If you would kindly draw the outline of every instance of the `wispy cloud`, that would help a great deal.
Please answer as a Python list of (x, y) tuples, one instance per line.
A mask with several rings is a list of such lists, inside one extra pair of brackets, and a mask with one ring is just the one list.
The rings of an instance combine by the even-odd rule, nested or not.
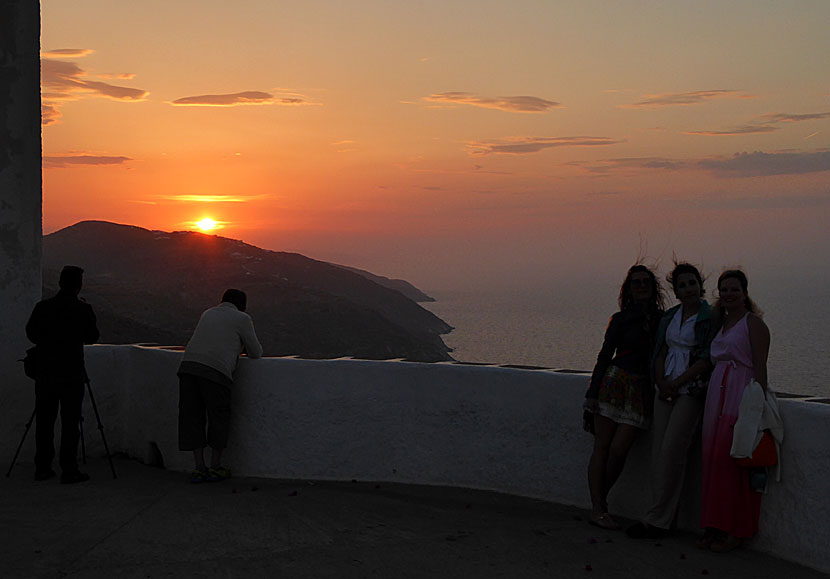
[(568, 165), (577, 166), (591, 173), (600, 174), (622, 173), (641, 170), (660, 171), (705, 171), (718, 177), (729, 178), (742, 178), (763, 176), (800, 174), (825, 171), (830, 171), (830, 151), (804, 152), (777, 152), (771, 153), (756, 151), (751, 153), (743, 152), (727, 157), (711, 157), (699, 159), (676, 159), (657, 157), (625, 158), (611, 159), (593, 162), (573, 162)]
[(774, 132), (780, 130), (779, 124), (784, 123), (795, 123), (830, 118), (830, 112), (823, 112), (821, 113), (807, 113), (801, 114), (779, 113), (770, 113), (758, 116), (754, 120), (747, 124), (728, 129), (716, 130), (687, 131), (683, 134), (711, 136), (727, 136)]
[(266, 195), (241, 196), (237, 195), (208, 195), (186, 194), (175, 195), (159, 196), (155, 198), (163, 201), (184, 202), (191, 203), (195, 202), (202, 203), (240, 203), (270, 197)]
[(591, 173), (599, 174), (614, 173), (629, 170), (651, 170), (674, 171), (690, 168), (690, 162), (682, 160), (659, 157), (636, 157), (634, 158), (618, 158), (589, 162), (583, 162), (577, 161), (568, 163), (568, 165), (579, 167)]
[(60, 168), (76, 166), (96, 166), (119, 165), (132, 160), (130, 157), (121, 156), (84, 155), (56, 155), (52, 156), (43, 156), (43, 167), (48, 168)]
[(175, 100), (171, 104), (178, 106), (213, 106), (226, 107), (244, 105), (282, 105), (289, 106), (314, 105), (319, 104), (308, 101), (301, 95), (294, 94), (278, 95), (261, 91), (245, 91), (237, 93), (205, 95), (186, 97)]
[[(77, 100), (88, 97), (104, 97), (126, 102), (137, 102), (145, 99), (149, 93), (145, 90), (121, 86), (98, 80), (90, 79), (88, 73), (74, 62), (59, 59), (84, 57), (94, 52), (89, 49), (76, 49), (57, 49), (42, 53), (41, 64), (41, 124), (47, 126), (59, 122), (62, 116), (58, 108), (61, 101)], [(135, 75), (125, 73), (120, 75), (109, 74), (104, 76), (99, 75), (95, 78), (131, 78)]]
[(424, 100), (431, 102), (468, 105), (477, 107), (495, 109), (509, 112), (526, 113), (543, 113), (562, 106), (560, 103), (533, 96), (480, 97), (466, 92), (443, 92), (424, 97)]
[(102, 96), (123, 101), (139, 101), (144, 99), (149, 93), (145, 90), (119, 86), (100, 81), (88, 80), (86, 71), (81, 69), (76, 63), (49, 59), (41, 59), (41, 80), (43, 93), (42, 97), (47, 100), (73, 100), (90, 93), (94, 96)]
[(80, 58), (91, 54), (95, 51), (91, 49), (75, 48), (70, 48), (68, 49), (57, 49), (49, 51), (41, 52), (41, 58)]
[(780, 130), (779, 127), (770, 124), (768, 125), (743, 125), (729, 129), (717, 130), (685, 131), (684, 134), (694, 135), (715, 136), (731, 136), (751, 134), (768, 133)]
[(779, 175), (800, 174), (825, 171), (830, 171), (830, 152), (770, 153), (757, 151), (750, 153), (739, 153), (727, 158), (711, 158), (698, 161), (700, 167), (722, 177), (749, 177)]
[(646, 96), (640, 101), (626, 105), (620, 105), (620, 108), (654, 108), (674, 106), (686, 106), (700, 104), (709, 100), (720, 98), (755, 98), (751, 95), (745, 94), (740, 91), (728, 89), (722, 89), (718, 90), (710, 90), (680, 93), (651, 94)]
[(791, 114), (785, 113), (772, 113), (764, 115), (758, 118), (765, 120), (770, 123), (789, 123), (830, 118), (830, 112), (823, 112), (821, 113)]
[(43, 127), (58, 122), (62, 115), (55, 104), (43, 102), (41, 104), (41, 123)]
[(480, 156), (492, 154), (507, 154), (518, 155), (535, 153), (548, 148), (565, 147), (587, 147), (612, 145), (624, 142), (606, 137), (574, 136), (572, 137), (512, 137), (501, 140), (471, 142), (467, 144), (471, 155)]
[(101, 73), (97, 75), (100, 78), (107, 79), (130, 80), (137, 76), (133, 73)]

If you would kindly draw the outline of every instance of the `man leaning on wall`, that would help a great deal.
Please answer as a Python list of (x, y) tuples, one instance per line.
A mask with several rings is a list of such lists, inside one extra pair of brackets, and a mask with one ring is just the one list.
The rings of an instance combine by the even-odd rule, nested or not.
[[(222, 454), (227, 445), (231, 408), (231, 391), (233, 384), (233, 376), (240, 354), (245, 352), (250, 359), (262, 357), (263, 349), (256, 335), (251, 317), (246, 312), (247, 298), (245, 293), (237, 289), (227, 289), (222, 298), (222, 303), (205, 311), (202, 315), (186, 349), (178, 371), (180, 386), (178, 425), (180, 450), (193, 452), (195, 466), (190, 478), (191, 483), (215, 482), (230, 478), (230, 470), (222, 465)], [(211, 446), (210, 468), (205, 465), (204, 447)]]

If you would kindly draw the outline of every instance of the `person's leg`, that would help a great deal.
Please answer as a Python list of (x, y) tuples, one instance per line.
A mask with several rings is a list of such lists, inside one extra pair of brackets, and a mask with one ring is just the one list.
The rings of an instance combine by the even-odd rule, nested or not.
[(64, 477), (78, 473), (78, 467), (77, 456), (80, 437), (80, 423), (82, 412), (82, 403), (84, 395), (84, 383), (80, 381), (70, 381), (63, 384), (60, 394), (61, 434), (60, 457), (60, 464)]
[(623, 469), (629, 451), (638, 431), (636, 427), (626, 424), (618, 424), (613, 436), (608, 452), (608, 458), (606, 466), (605, 493), (606, 497), (618, 479)]
[(674, 519), (682, 493), (688, 459), (689, 450), (694, 440), (702, 414), (702, 400), (681, 394), (676, 401), (661, 446), (655, 454), (653, 469), (653, 482), (654, 486), (653, 503), (645, 519), (647, 523), (665, 529), (669, 529)]
[(597, 517), (607, 512), (606, 470), (609, 450), (618, 424), (603, 416), (594, 413), (594, 422), (595, 434), (593, 451), (589, 461), (588, 470), (588, 481), (592, 504), (592, 517)]
[(52, 469), (52, 463), (55, 454), (54, 443), (54, 427), (58, 414), (59, 400), (54, 391), (54, 384), (39, 379), (36, 383), (36, 428), (35, 433), (36, 443), (35, 464), (36, 468), (35, 477), (40, 479), (54, 476)]
[(205, 471), (207, 467), (206, 467), (204, 455), (204, 446), (199, 448), (193, 450), (195, 470), (201, 471)]
[(215, 469), (221, 466), (221, 460), (224, 449), (227, 445), (229, 430), (231, 410), (231, 389), (221, 384), (208, 382), (204, 387), (206, 406), (208, 418), (208, 424), (207, 441), (212, 450), (210, 468)]
[(193, 451), (195, 470), (205, 470), (203, 450), (206, 444), (205, 435), (205, 404), (199, 391), (198, 378), (187, 374), (179, 375), (180, 391), (178, 421), (178, 429), (179, 449), (185, 451)]

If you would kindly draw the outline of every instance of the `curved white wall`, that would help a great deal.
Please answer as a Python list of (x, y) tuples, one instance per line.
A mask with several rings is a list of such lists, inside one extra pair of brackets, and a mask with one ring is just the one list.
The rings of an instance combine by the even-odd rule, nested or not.
[[(593, 438), (581, 430), (581, 404), (588, 376), (481, 366), (345, 360), (316, 361), (278, 358), (241, 361), (233, 394), (233, 418), (227, 462), (237, 474), (285, 478), (381, 480), (489, 489), (586, 507), (590, 507), (585, 475)], [(753, 547), (830, 572), (830, 526), (825, 515), (830, 488), (830, 441), (826, 435), (830, 408), (823, 404), (781, 399), (781, 407), (787, 430), (783, 451), (783, 479), (764, 496), (760, 535)], [(175, 373), (182, 353), (134, 346), (96, 346), (87, 348), (88, 369), (111, 449), (144, 458), (151, 442), (157, 445), (168, 469), (191, 470), (192, 454), (177, 451), (178, 382)], [(637, 519), (648, 503), (648, 436), (636, 443), (625, 472), (610, 498), (612, 512)], [(679, 523), (688, 530), (698, 530), (699, 467), (693, 467)], [(103, 454), (91, 409), (87, 409), (87, 448), (90, 453)]]

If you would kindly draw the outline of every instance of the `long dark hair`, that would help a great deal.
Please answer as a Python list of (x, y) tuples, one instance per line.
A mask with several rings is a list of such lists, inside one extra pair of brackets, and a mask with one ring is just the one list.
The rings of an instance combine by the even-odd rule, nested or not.
[[(727, 269), (719, 277), (717, 283), (718, 290), (719, 290), (722, 282), (726, 279), (738, 279), (742, 289), (746, 296), (744, 302), (746, 309), (750, 312), (760, 316), (764, 313), (762, 311), (749, 296), (748, 291), (748, 282), (747, 277), (744, 272), (739, 269)], [(717, 304), (721, 315), (724, 319), (726, 312), (719, 299)]]
[(662, 287), (654, 272), (646, 266), (638, 263), (632, 266), (628, 271), (619, 293), (618, 303), (620, 310), (625, 310), (631, 307), (634, 303), (631, 287), (631, 278), (634, 273), (643, 272), (648, 273), (652, 288), (652, 295), (647, 305), (647, 309), (649, 313), (658, 311), (664, 309), (664, 295)]
[(705, 293), (705, 289), (703, 285), (704, 279), (697, 267), (687, 262), (677, 262), (675, 259), (674, 264), (674, 268), (666, 277), (667, 282), (670, 284), (676, 296), (677, 294), (677, 280), (680, 275), (690, 273), (694, 275), (700, 288), (700, 292), (701, 298)]

